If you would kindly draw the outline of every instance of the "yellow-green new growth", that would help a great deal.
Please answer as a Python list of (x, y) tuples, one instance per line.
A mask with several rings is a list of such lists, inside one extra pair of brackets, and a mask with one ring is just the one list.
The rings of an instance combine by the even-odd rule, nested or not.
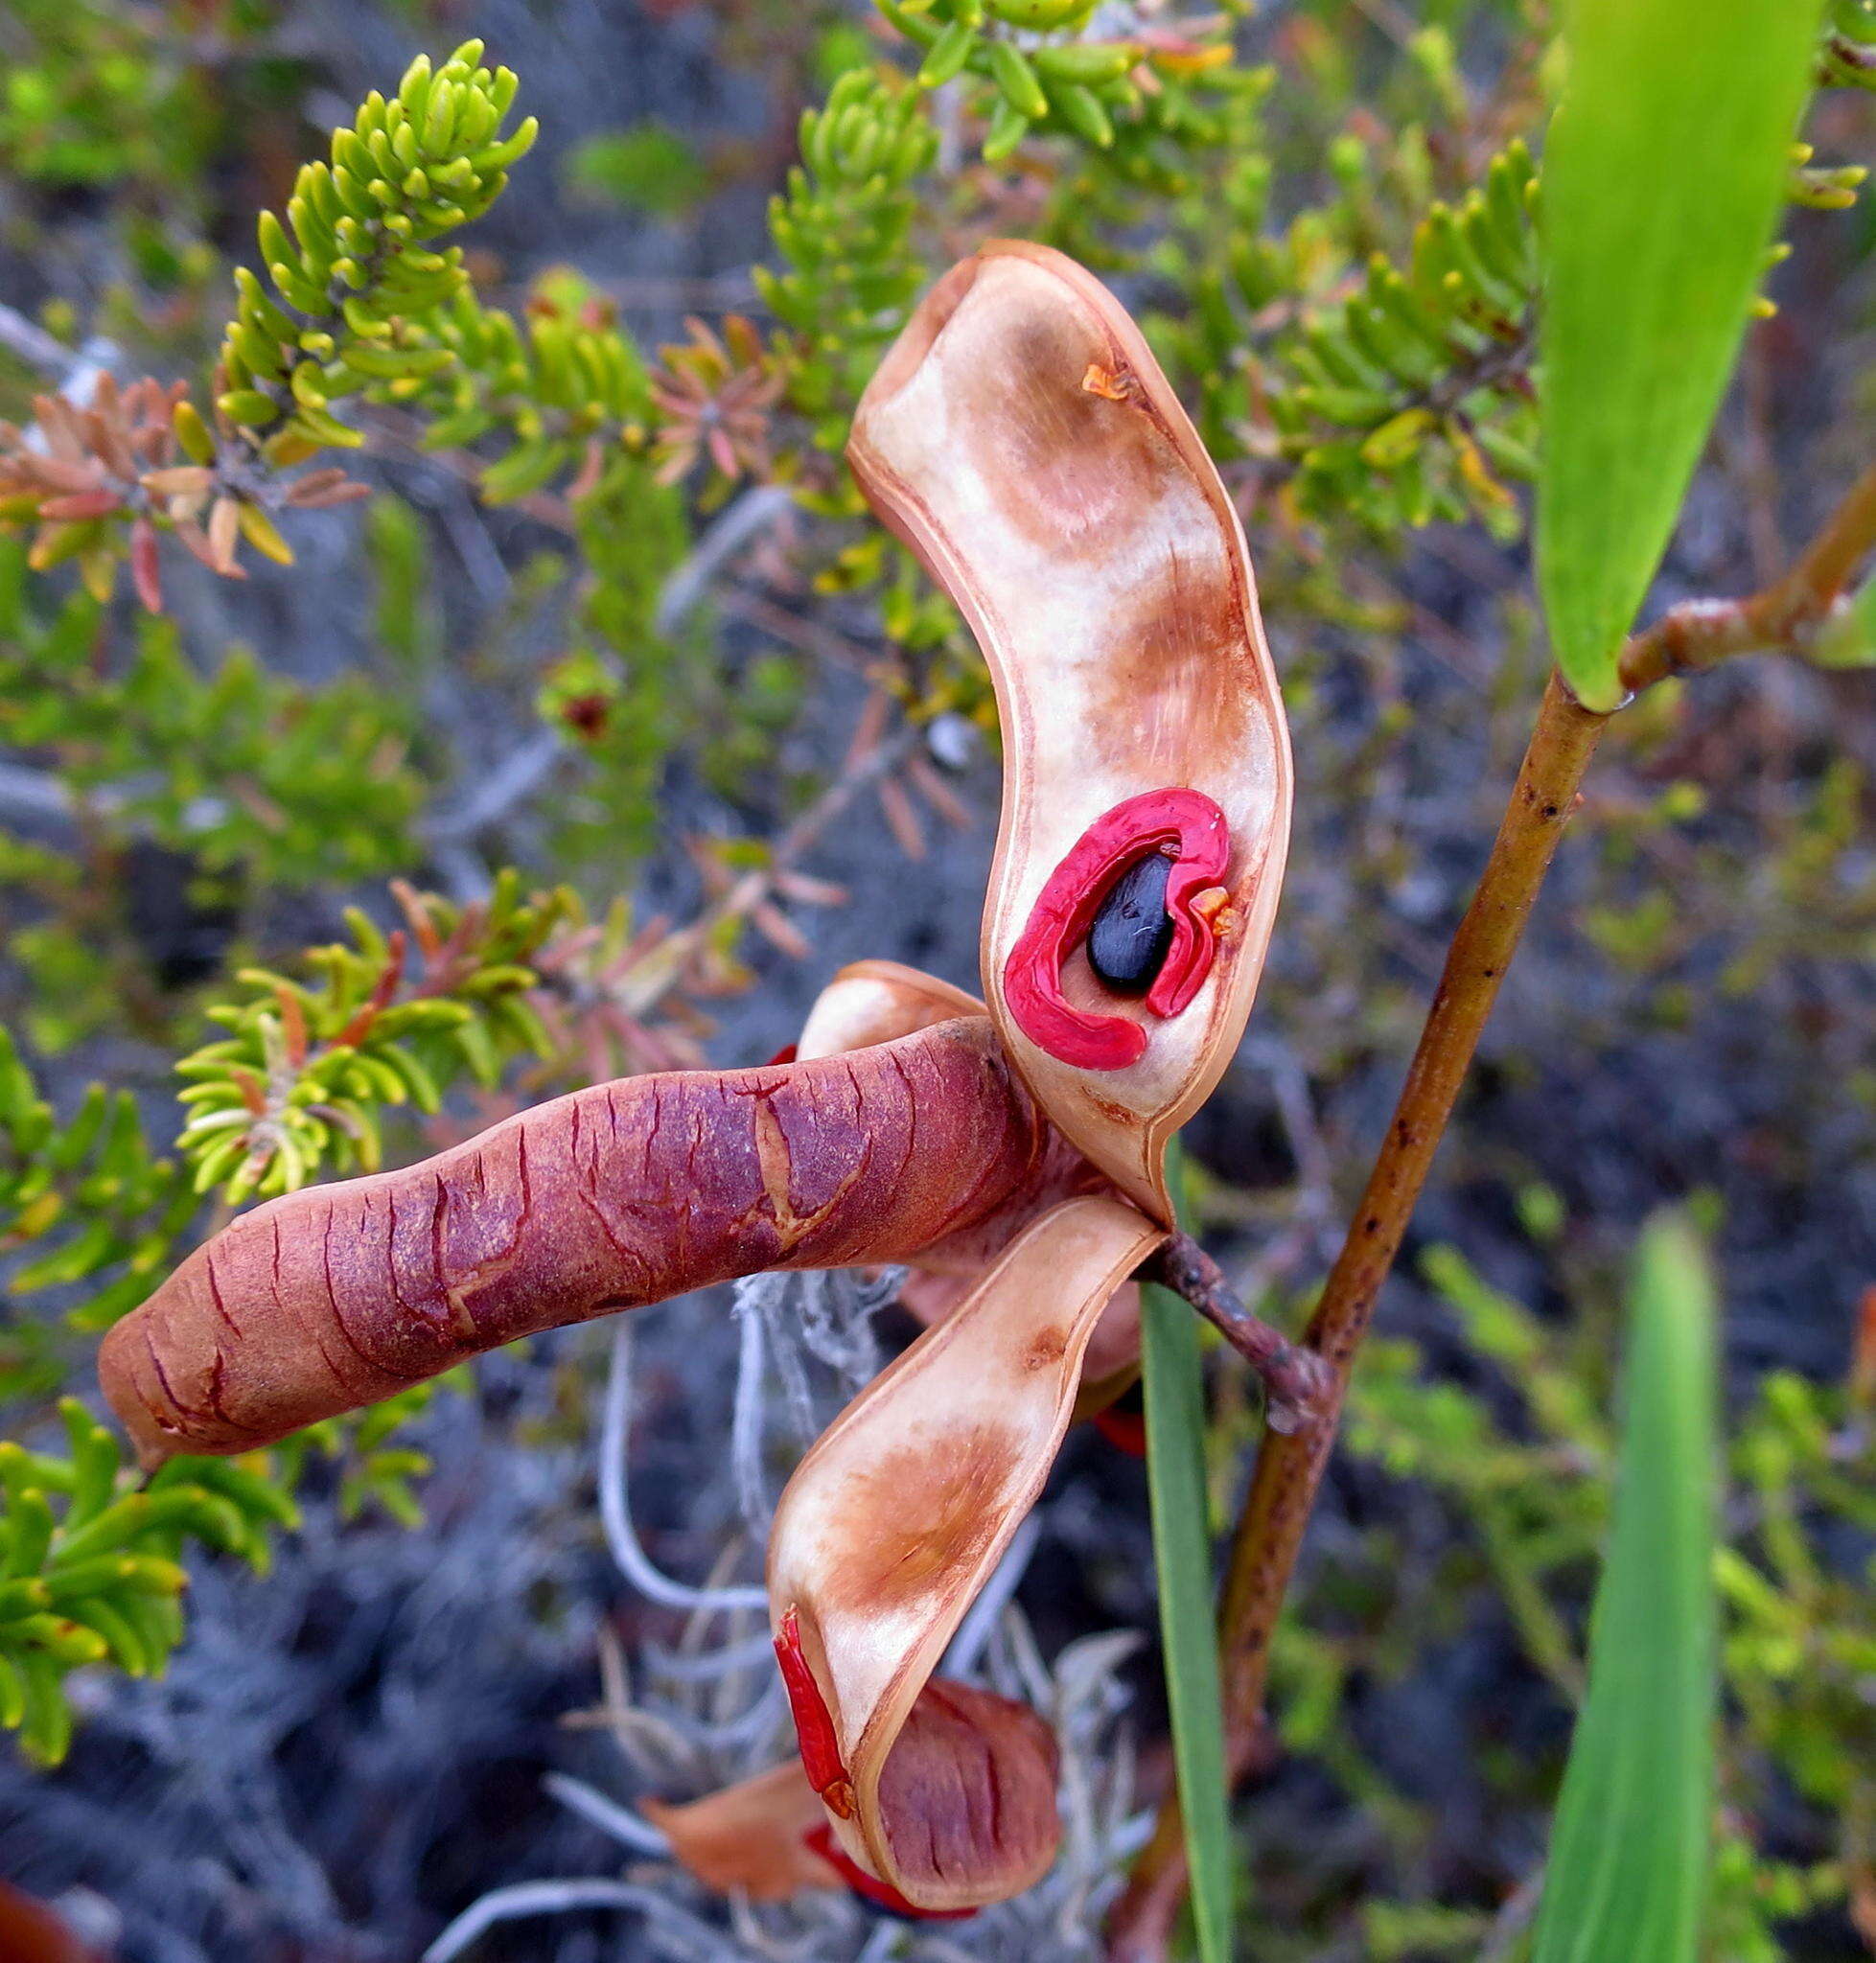
[(311, 950), (307, 959), (319, 978), (312, 986), (258, 967), (238, 975), (245, 999), (211, 1007), (209, 1017), (230, 1032), (180, 1060), (176, 1072), (188, 1082), (178, 1098), (192, 1113), (178, 1139), (199, 1194), (220, 1187), (229, 1205), (296, 1189), (327, 1168), (371, 1171), (381, 1164), (380, 1115), (383, 1107), (410, 1105), (428, 1115), (440, 1110), (443, 1088), (467, 1073), (488, 1087), (498, 1082), (504, 1060), (522, 1053), (547, 1054), (551, 1047), (526, 995), (539, 979), (528, 963), (572, 909), (566, 889), (524, 898), (518, 874), (503, 873), (488, 901), (459, 908), (399, 885), (395, 888), (407, 926), (387, 938), (356, 908), (346, 913), (354, 943)]
[(1533, 309), (1539, 285), (1535, 166), (1523, 143), (1515, 142), (1492, 160), (1482, 181), (1454, 205), (1435, 202), (1418, 227), (1404, 269), (1377, 255), (1355, 294), (1276, 349), (1276, 364), (1295, 378), (1294, 386), (1268, 392), (1285, 451), (1296, 460), (1295, 497), (1306, 512), (1354, 507), (1378, 530), (1473, 515), (1503, 535), (1516, 535), (1521, 522), (1515, 497), (1499, 476), (1527, 480), (1535, 472), (1535, 412), (1528, 390)]
[(121, 1466), (118, 1441), (73, 1398), (60, 1403), (70, 1456), (28, 1450), (14, 1442), (0, 1443), (0, 1727), (17, 1730), (30, 1756), (54, 1764), (65, 1754), (73, 1723), (63, 1679), (75, 1668), (109, 1661), (137, 1677), (160, 1674), (183, 1630), (179, 1599), (187, 1580), (179, 1559), (191, 1538), (266, 1568), (271, 1529), (297, 1523), (297, 1511), (282, 1487), (244, 1462), (175, 1460), (143, 1489)]
[(512, 70), (481, 66), (482, 43), (472, 39), (433, 71), (427, 56), (415, 58), (390, 100), (373, 91), (350, 127), (334, 132), (330, 160), (302, 167), (283, 222), (272, 211), (260, 215), (257, 241), (272, 291), (249, 268), (238, 268), (239, 306), (222, 344), (218, 408), (278, 466), (298, 462), (322, 446), (355, 447), (361, 438), (331, 413), (335, 400), (367, 388), (395, 400), (416, 393), (453, 355), (412, 327), (454, 300), (465, 285), (459, 246), (430, 251), (430, 242), (481, 215), (505, 187), (507, 168), (532, 147), (539, 124), (529, 116), (505, 137), (500, 131), (519, 85)]

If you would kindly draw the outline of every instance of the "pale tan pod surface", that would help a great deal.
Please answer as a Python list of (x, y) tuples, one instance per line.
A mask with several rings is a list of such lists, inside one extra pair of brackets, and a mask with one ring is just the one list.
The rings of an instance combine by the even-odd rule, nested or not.
[[(1004, 811), (982, 942), (984, 995), (1012, 1059), (1056, 1124), (1140, 1203), (1166, 1220), (1163, 1147), (1226, 1069), (1247, 1018), (1272, 924), (1286, 850), (1291, 781), (1286, 730), (1240, 525), (1207, 453), (1131, 320), (1095, 277), (1058, 253), (1026, 242), (995, 242), (950, 270), (923, 301), (866, 390), (847, 456), (874, 510), (914, 548), (967, 616), (993, 671), (1007, 750)], [(1100, 1071), (1059, 1062), (1016, 1028), (1002, 992), (1003, 969), (1050, 875), (1093, 820), (1135, 794), (1176, 785), (1203, 792), (1224, 810), (1233, 845), (1226, 879), (1235, 927), (1193, 1003), (1168, 1021), (1108, 993), (1078, 952), (1064, 966), (1064, 994), (1075, 1006), (1132, 1017), (1149, 1030), (1145, 1055), (1124, 1070)]]
[(838, 971), (814, 1001), (796, 1049), (797, 1061), (826, 1056), (894, 1040), (949, 1019), (984, 1014), (984, 1004), (965, 991), (922, 971), (891, 960), (869, 959), (851, 963)]
[[(1113, 1291), (1163, 1236), (1156, 1225), (1119, 1197), (1070, 1199), (1030, 1226), (946, 1322), (925, 1333), (852, 1402), (805, 1457), (783, 1493), (771, 1536), (768, 1573), (772, 1621), (779, 1637), (792, 1610), (854, 1791), (855, 1818), (831, 1822), (846, 1852), (923, 1908), (957, 1908), (1006, 1898), (1037, 1879), (1034, 1850), (1024, 1853), (1024, 1873), (938, 1874), (911, 1871), (882, 1814), (880, 1783), (893, 1743), (956, 1628), (1040, 1490), (1070, 1418), (1088, 1339)], [(994, 1813), (996, 1767), (986, 1761), (984, 1791), (956, 1793), (957, 1807)]]

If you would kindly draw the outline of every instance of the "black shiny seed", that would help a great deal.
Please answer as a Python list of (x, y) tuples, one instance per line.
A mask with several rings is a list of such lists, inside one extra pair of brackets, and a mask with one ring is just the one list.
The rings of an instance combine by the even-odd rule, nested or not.
[(1158, 975), (1172, 940), (1173, 923), (1165, 907), (1165, 897), (1172, 861), (1157, 851), (1134, 865), (1117, 880), (1104, 898), (1092, 923), (1087, 941), (1089, 960), (1097, 975), (1115, 993), (1130, 996), (1146, 994)]

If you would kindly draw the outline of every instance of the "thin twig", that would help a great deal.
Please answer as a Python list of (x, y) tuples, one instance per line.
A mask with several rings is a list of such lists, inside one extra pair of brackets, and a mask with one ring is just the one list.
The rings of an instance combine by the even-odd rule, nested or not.
[(428, 816), (419, 829), (431, 843), (458, 843), (501, 820), (515, 806), (526, 800), (542, 785), (567, 751), (566, 740), (557, 728), (544, 727), (535, 731), (491, 769), (469, 784), (458, 799)]
[(1157, 1282), (1180, 1297), (1210, 1322), (1253, 1367), (1266, 1389), (1268, 1424), (1278, 1431), (1296, 1432), (1309, 1428), (1330, 1409), (1331, 1378), (1327, 1362), (1251, 1312), (1236, 1295), (1221, 1269), (1191, 1235), (1181, 1232), (1170, 1235), (1138, 1271), (1140, 1278)]
[(585, 1782), (555, 1770), (544, 1774), (542, 1787), (547, 1794), (635, 1853), (659, 1858), (670, 1858), (670, 1843), (667, 1836), (651, 1823)]
[(446, 1963), (465, 1953), (483, 1933), (499, 1922), (537, 1915), (561, 1914), (594, 1908), (635, 1909), (654, 1918), (662, 1918), (687, 1932), (706, 1930), (705, 1926), (651, 1888), (596, 1876), (589, 1879), (521, 1882), (489, 1892), (452, 1921), (423, 1953), (422, 1963)]
[(633, 1527), (627, 1494), (628, 1436), (631, 1397), (631, 1330), (622, 1317), (614, 1331), (602, 1420), (598, 1479), (603, 1529), (612, 1557), (629, 1582), (649, 1599), (674, 1608), (726, 1611), (747, 1607), (767, 1609), (767, 1589), (753, 1586), (701, 1588), (673, 1580), (652, 1565)]
[(60, 383), (81, 358), (76, 353), (12, 307), (0, 302), (0, 345), (30, 366)]
[(1808, 547), (1783, 577), (1752, 595), (1734, 600), (1699, 600), (1682, 603), (1627, 644), (1620, 662), (1621, 680), (1632, 695), (1674, 674), (1702, 670), (1735, 654), (1780, 649), (1801, 653), (1834, 610), (1858, 566), (1876, 542), (1876, 464), (1859, 479)]
[(746, 489), (716, 517), (666, 580), (655, 610), (654, 627), (660, 635), (674, 635), (700, 602), (720, 572), (794, 509), (795, 492), (787, 485), (764, 484)]

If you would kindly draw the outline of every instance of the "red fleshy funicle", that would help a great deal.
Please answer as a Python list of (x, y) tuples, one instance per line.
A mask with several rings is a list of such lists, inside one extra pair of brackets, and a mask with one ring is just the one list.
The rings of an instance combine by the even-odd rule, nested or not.
[(792, 1607), (785, 1613), (774, 1644), (798, 1737), (803, 1767), (811, 1787), (826, 1805), (843, 1818), (851, 1818), (853, 1806), (850, 1775), (842, 1759), (838, 1738), (830, 1713), (802, 1649), (797, 1612)]
[(1230, 839), (1226, 816), (1213, 798), (1191, 788), (1170, 787), (1139, 794), (1107, 811), (1090, 825), (1051, 874), (1004, 968), (1004, 996), (1010, 1014), (1029, 1039), (1061, 1062), (1096, 1070), (1122, 1070), (1138, 1061), (1147, 1047), (1147, 1031), (1128, 1016), (1097, 1014), (1073, 1007), (1062, 991), (1062, 962), (1086, 934), (1107, 893), (1121, 875), (1157, 851), (1173, 860), (1164, 901), (1174, 927), (1170, 947), (1145, 1002), (1150, 1013), (1163, 1019), (1179, 1014), (1193, 999), (1213, 962), (1217, 935), (1212, 913), (1194, 904), (1200, 895), (1219, 888), (1229, 862)]

